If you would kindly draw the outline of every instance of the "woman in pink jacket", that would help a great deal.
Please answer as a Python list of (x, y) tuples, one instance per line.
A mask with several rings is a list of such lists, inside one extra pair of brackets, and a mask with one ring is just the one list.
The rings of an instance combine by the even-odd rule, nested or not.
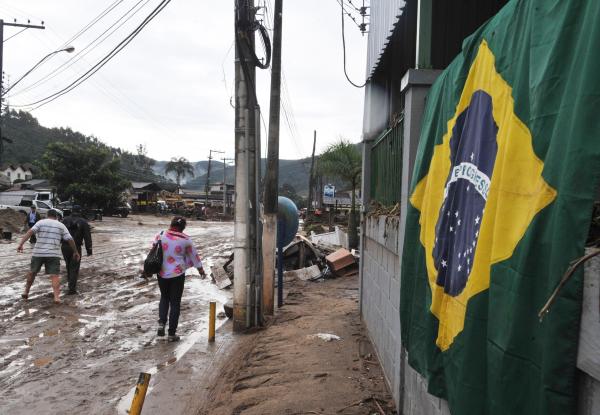
[(157, 336), (164, 337), (167, 318), (169, 323), (167, 340), (171, 342), (181, 340), (176, 334), (180, 312), (180, 306), (184, 285), (186, 268), (196, 267), (201, 275), (205, 275), (200, 257), (189, 236), (183, 233), (186, 226), (186, 219), (177, 215), (172, 220), (169, 229), (156, 235), (153, 244), (161, 242), (163, 253), (163, 262), (161, 270), (158, 275), (158, 283), (161, 295), (159, 305), (159, 315)]

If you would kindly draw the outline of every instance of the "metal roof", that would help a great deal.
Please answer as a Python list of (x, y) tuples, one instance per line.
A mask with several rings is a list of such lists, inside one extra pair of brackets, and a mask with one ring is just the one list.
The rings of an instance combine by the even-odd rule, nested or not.
[(370, 7), (370, 20), (368, 40), (367, 61), (367, 79), (371, 78), (378, 65), (385, 50), (390, 41), (392, 33), (403, 11), (406, 1), (402, 0), (371, 0)]

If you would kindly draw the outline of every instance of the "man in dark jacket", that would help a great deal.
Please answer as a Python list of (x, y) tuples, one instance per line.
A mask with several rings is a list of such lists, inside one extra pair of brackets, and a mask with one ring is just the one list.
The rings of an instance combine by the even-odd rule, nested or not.
[[(40, 215), (37, 211), (35, 205), (32, 205), (30, 209), (31, 209), (29, 213), (26, 214), (25, 223), (28, 229), (31, 229), (37, 222), (41, 220), (41, 216)], [(34, 233), (29, 240), (30, 244), (35, 244), (36, 242), (36, 237)]]
[[(81, 207), (76, 205), (72, 207), (71, 215), (64, 218), (63, 223), (66, 226), (73, 238), (80, 257), (82, 250), (82, 244), (85, 243), (86, 252), (88, 257), (92, 255), (92, 242), (89, 223), (81, 216)], [(76, 288), (80, 267), (80, 262), (73, 259), (74, 252), (69, 245), (62, 243), (62, 251), (67, 270), (68, 290), (67, 295), (73, 295), (78, 294)]]

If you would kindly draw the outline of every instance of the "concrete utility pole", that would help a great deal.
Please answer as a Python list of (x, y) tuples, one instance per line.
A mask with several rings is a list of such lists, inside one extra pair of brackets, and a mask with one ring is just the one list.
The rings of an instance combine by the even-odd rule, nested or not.
[(309, 188), (308, 203), (307, 212), (310, 213), (313, 209), (313, 205), (312, 207), (313, 202), (314, 188), (314, 161), (315, 157), (316, 139), (317, 133), (315, 129), (314, 132), (313, 148), (312, 152), (311, 165), (309, 179)]
[(223, 182), (224, 186), (223, 195), (223, 213), (228, 215), (229, 211), (227, 192), (227, 176), (226, 172), (227, 164), (228, 161), (232, 161), (235, 159), (227, 158), (223, 158)]
[(224, 153), (224, 152), (210, 149), (209, 153), (208, 166), (207, 171), (207, 175), (205, 187), (205, 207), (208, 207), (208, 198), (210, 183), (209, 185), (210, 179), (211, 165), (212, 157), (212, 153)]
[(254, 33), (252, 26), (255, 21), (255, 13), (254, 0), (234, 0), (235, 4), (235, 148), (235, 193), (234, 262), (234, 308), (233, 325), (234, 331), (242, 331), (256, 325), (256, 293), (257, 287), (255, 283), (258, 269), (257, 246), (257, 215), (258, 211), (256, 173), (256, 122), (255, 67), (251, 59), (250, 53), (254, 54)]
[[(9, 139), (3, 137), (2, 133), (3, 127), (2, 106), (3, 98), (7, 91), (4, 91), (3, 84), (3, 54), (4, 32), (4, 26), (27, 28), (42, 29), (46, 29), (42, 21), (41, 25), (21, 24), (16, 22), (12, 23), (5, 22), (4, 20), (0, 19), (0, 159), (3, 155), (4, 142), (13, 142)], [(30, 72), (34, 69), (44, 60), (50, 55), (48, 55), (39, 62), (14, 84), (10, 87), (13, 87)]]
[(263, 281), (262, 310), (265, 315), (273, 315), (274, 309), (275, 248), (276, 248), (277, 226), (278, 194), (279, 146), (280, 108), (281, 76), (282, 15), (282, 0), (275, 0), (274, 11), (273, 53), (271, 77), (271, 87), (267, 165), (265, 176), (263, 229), (262, 245), (263, 251)]

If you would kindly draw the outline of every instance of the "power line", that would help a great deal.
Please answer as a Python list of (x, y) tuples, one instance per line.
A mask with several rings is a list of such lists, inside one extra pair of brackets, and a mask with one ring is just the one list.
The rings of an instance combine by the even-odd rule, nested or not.
[(91, 21), (87, 24), (68, 40), (62, 46), (67, 46), (82, 35), (97, 23), (121, 3), (124, 1), (122, 0), (116, 0), (105, 9)]
[(343, 1), (337, 0), (340, 4), (341, 8), (341, 33), (342, 37), (343, 55), (343, 67), (344, 73), (346, 78), (350, 84), (357, 88), (362, 88), (366, 86), (366, 81), (361, 85), (356, 84), (349, 78), (346, 67), (346, 52), (345, 31), (344, 16), (345, 12), (343, 4)]
[(32, 110), (39, 108), (57, 99), (61, 96), (71, 91), (80, 85), (92, 76), (111, 60), (133, 40), (145, 27), (151, 21), (172, 1), (170, 0), (162, 0), (160, 4), (145, 18), (143, 22), (122, 41), (114, 48), (102, 59), (89, 70), (66, 87), (57, 92), (35, 102), (17, 106), (20, 107), (34, 107)]
[[(124, 14), (98, 36), (82, 49), (78, 51), (75, 55), (47, 74), (32, 84), (16, 92), (12, 95), (13, 97), (28, 91), (51, 80), (81, 60), (99, 46), (138, 13), (150, 0), (138, 0), (136, 4), (125, 12)], [(144, 4), (138, 8), (138, 7), (143, 1)]]
[(359, 29), (360, 30), (361, 29), (360, 25), (353, 15), (348, 10), (345, 5), (344, 0), (336, 0), (340, 5), (342, 8), (342, 13), (347, 15), (354, 23)]
[(22, 29), (16, 33), (3, 40), (3, 43), (5, 43), (16, 36), (20, 34), (26, 30), (30, 28), (27, 27)]

